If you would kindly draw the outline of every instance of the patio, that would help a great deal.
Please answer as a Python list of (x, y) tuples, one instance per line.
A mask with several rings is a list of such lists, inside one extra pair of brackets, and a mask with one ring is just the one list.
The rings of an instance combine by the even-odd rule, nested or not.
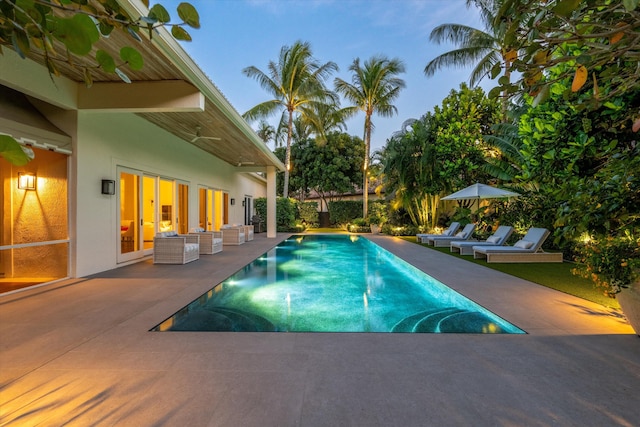
[(155, 265), (149, 260), (82, 279), (76, 279), (0, 297), (0, 425), (111, 425), (273, 426), (578, 425), (584, 426), (639, 425), (640, 341), (621, 315), (589, 302), (391, 237), (372, 235), (370, 239), (528, 332), (524, 335), (493, 335), (261, 333), (153, 333), (148, 330), (289, 235), (279, 234), (276, 240), (257, 233), (253, 242), (239, 246), (225, 246), (224, 251), (185, 265)]

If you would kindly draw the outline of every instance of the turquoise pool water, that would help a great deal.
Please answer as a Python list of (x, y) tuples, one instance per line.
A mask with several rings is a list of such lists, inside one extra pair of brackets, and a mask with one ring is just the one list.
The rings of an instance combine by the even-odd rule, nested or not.
[(524, 333), (523, 331), (456, 292), (365, 238), (353, 235), (301, 235), (291, 237), (261, 256), (154, 328), (155, 331), (311, 332), (482, 333)]

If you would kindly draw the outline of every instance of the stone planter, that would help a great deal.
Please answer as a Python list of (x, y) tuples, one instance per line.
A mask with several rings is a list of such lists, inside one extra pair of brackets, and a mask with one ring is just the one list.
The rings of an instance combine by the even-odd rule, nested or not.
[(637, 281), (628, 288), (624, 289), (615, 296), (620, 305), (625, 316), (637, 334), (640, 335), (640, 282)]
[(380, 234), (381, 229), (380, 225), (372, 224), (370, 225), (371, 233), (374, 234)]

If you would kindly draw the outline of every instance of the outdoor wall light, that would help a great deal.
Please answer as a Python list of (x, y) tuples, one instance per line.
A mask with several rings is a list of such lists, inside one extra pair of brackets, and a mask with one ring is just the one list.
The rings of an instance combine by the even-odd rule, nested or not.
[(101, 194), (108, 195), (114, 195), (115, 193), (115, 182), (116, 181), (112, 180), (103, 179), (101, 182)]
[(235, 199), (233, 198), (230, 199), (230, 204), (233, 205), (235, 205)]
[(28, 173), (18, 172), (18, 189), (27, 190), (36, 190), (36, 175), (32, 173)]

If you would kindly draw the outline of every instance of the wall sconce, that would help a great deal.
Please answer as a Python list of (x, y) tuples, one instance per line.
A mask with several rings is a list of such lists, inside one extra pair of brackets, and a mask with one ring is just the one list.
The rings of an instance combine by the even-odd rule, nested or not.
[(233, 198), (230, 199), (230, 204), (233, 205), (235, 205), (235, 199)]
[(32, 173), (26, 173), (18, 172), (18, 189), (27, 190), (36, 190), (36, 175)]
[(114, 195), (115, 193), (115, 182), (116, 181), (112, 180), (103, 179), (101, 182), (101, 194), (108, 195)]

